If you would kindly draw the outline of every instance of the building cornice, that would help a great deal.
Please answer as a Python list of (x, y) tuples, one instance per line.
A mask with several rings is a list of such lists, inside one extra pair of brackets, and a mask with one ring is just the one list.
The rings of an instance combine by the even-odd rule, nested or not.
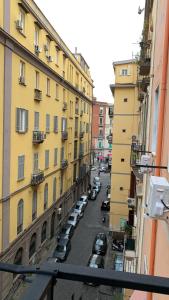
[(117, 83), (115, 84), (110, 84), (110, 89), (114, 97), (114, 94), (116, 87), (117, 89), (122, 88), (122, 89), (127, 88), (133, 88), (137, 87), (137, 84), (129, 83), (126, 84), (122, 83), (124, 84)]
[(5, 31), (1, 28), (0, 29), (0, 43), (7, 47), (13, 52), (24, 59), (24, 60), (33, 65), (44, 73), (51, 78), (64, 87), (75, 93), (78, 97), (85, 99), (88, 103), (92, 103), (92, 99), (90, 99), (87, 97), (81, 92), (75, 88), (72, 84), (67, 81), (57, 73), (51, 68), (48, 66), (34, 54), (22, 45), (15, 39)]

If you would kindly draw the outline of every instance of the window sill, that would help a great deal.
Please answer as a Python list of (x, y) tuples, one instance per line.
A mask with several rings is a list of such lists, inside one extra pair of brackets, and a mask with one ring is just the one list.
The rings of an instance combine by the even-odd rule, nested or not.
[(26, 38), (26, 35), (20, 30), (16, 30), (25, 38)]
[(51, 131), (46, 131), (46, 134), (49, 134), (50, 132)]
[(58, 130), (53, 132), (56, 134), (58, 134)]
[(47, 97), (51, 97), (51, 95), (47, 94), (46, 95)]
[(73, 116), (69, 116), (69, 119), (73, 119)]
[(27, 85), (25, 83), (19, 82), (19, 85), (24, 86), (26, 87)]
[(20, 134), (24, 134), (28, 131), (25, 131), (17, 130), (16, 132)]
[(55, 64), (58, 69), (59, 67), (59, 66), (56, 62)]
[(18, 181), (16, 182), (20, 182), (24, 180), (26, 178), (24, 177), (16, 180)]
[(54, 99), (57, 101), (59, 101), (59, 99), (57, 98)]

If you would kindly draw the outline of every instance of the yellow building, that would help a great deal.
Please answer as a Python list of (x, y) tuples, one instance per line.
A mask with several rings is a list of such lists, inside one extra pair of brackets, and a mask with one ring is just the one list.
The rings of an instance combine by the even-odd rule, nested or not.
[[(0, 173), (1, 179), (0, 192), (1, 196), (0, 207), (0, 259), (5, 262), (26, 264), (40, 261), (43, 252), (65, 220), (70, 210), (81, 193), (86, 191), (89, 181), (90, 148), (91, 140), (91, 123), (93, 84), (88, 66), (81, 54), (71, 52), (37, 6), (32, 0), (1, 1), (0, 8), (0, 59), (1, 73), (0, 94), (1, 115), (0, 130), (0, 160), (1, 164)], [(9, 275), (0, 279), (0, 300), (5, 297), (14, 277)]]
[(137, 98), (138, 93), (137, 82), (137, 70), (138, 68), (136, 60), (126, 60), (124, 61), (118, 61), (113, 63), (114, 70), (115, 74), (115, 84), (110, 85), (110, 88), (114, 97), (114, 111), (113, 132), (112, 155), (111, 184), (111, 198), (110, 221), (110, 228), (115, 231), (122, 229), (125, 222), (128, 218), (128, 206), (127, 199), (129, 195), (131, 170), (130, 165), (131, 139), (133, 135), (137, 135), (138, 127), (139, 104)]

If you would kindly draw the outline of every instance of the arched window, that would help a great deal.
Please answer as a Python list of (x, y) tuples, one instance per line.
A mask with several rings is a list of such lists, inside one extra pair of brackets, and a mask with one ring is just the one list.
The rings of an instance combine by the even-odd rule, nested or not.
[(29, 260), (32, 256), (36, 251), (36, 233), (34, 233), (31, 238), (30, 242), (29, 251)]
[(56, 176), (53, 180), (53, 202), (57, 201), (56, 200)]
[(55, 231), (55, 211), (52, 215), (51, 222), (51, 235), (50, 233), (51, 238), (53, 238)]
[(23, 248), (19, 248), (17, 252), (16, 253), (14, 260), (14, 264), (21, 265), (22, 265), (23, 261), (22, 263), (23, 255)]
[(43, 224), (41, 234), (41, 243), (43, 243), (43, 242), (47, 237), (47, 224), (46, 220)]
[(32, 206), (32, 221), (36, 219), (37, 215), (37, 191), (35, 190), (33, 191)]
[(23, 199), (21, 199), (18, 204), (17, 211), (17, 233), (18, 235), (21, 231), (22, 233), (23, 227), (23, 214), (24, 204)]
[(46, 182), (44, 189), (44, 210), (46, 210), (48, 206), (48, 185)]

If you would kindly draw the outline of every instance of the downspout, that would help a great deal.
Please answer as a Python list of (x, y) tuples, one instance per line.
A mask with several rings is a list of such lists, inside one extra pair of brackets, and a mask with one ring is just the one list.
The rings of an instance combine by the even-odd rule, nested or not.
[[(158, 121), (158, 129), (157, 142), (156, 161), (156, 165), (160, 165), (161, 163), (161, 155), (162, 149), (163, 135), (164, 113), (165, 104), (166, 92), (167, 72), (168, 64), (168, 60), (169, 38), (169, 1), (167, 0), (166, 15), (165, 27), (164, 36), (164, 43), (162, 59), (162, 70), (161, 83), (160, 90), (159, 107), (158, 112), (159, 110)], [(156, 220), (152, 220), (151, 242), (150, 249), (150, 260), (149, 273), (150, 275), (154, 275), (155, 254), (156, 248), (156, 241), (157, 235), (158, 221)], [(155, 174), (155, 176), (160, 176), (160, 169), (156, 169)], [(152, 293), (148, 293), (148, 300), (152, 300)]]

